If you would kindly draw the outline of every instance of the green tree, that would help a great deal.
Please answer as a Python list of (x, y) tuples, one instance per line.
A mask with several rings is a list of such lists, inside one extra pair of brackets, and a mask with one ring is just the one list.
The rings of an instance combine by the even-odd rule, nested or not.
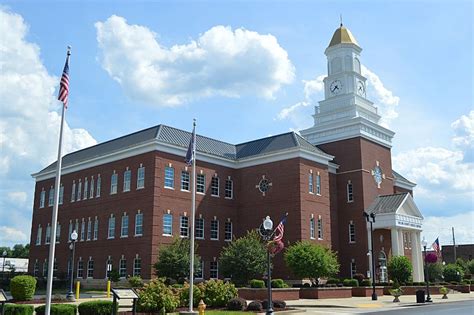
[(432, 282), (442, 281), (443, 273), (443, 267), (442, 263), (431, 263), (426, 265), (429, 273), (429, 281)]
[(464, 270), (463, 269), (460, 265), (456, 264), (449, 264), (444, 267), (443, 275), (446, 282), (450, 282), (453, 281), (459, 282), (461, 281), (464, 274)]
[(29, 244), (25, 245), (21, 244), (18, 244), (14, 245), (12, 250), (12, 254), (14, 258), (28, 258), (29, 256)]
[(469, 274), (474, 275), (474, 260), (470, 260), (469, 262), (468, 260), (467, 266), (469, 273)]
[(6, 252), (6, 257), (13, 257), (12, 254), (12, 249), (11, 251), (10, 247), (9, 247), (4, 246), (0, 247), (0, 257), (3, 257), (3, 252)]
[(387, 265), (389, 277), (394, 281), (396, 281), (400, 284), (406, 284), (409, 280), (411, 276), (412, 272), (412, 267), (411, 263), (407, 257), (403, 256), (392, 256)]
[[(180, 283), (184, 283), (185, 279), (189, 277), (189, 271), (190, 259), (189, 255), (190, 249), (190, 240), (183, 238), (176, 238), (172, 244), (162, 247), (159, 251), (158, 261), (154, 264), (155, 272), (158, 277), (164, 277), (175, 280)], [(200, 257), (196, 254), (197, 246), (194, 247), (194, 270), (196, 274), (200, 269)]]
[(336, 253), (327, 248), (320, 245), (316, 245), (308, 241), (302, 241), (290, 246), (286, 251), (284, 257), (286, 265), (290, 268), (295, 275), (302, 278), (310, 278), (315, 283), (317, 278), (322, 277), (329, 277), (338, 273), (340, 266), (338, 262)]
[(246, 285), (251, 279), (260, 277), (266, 271), (266, 249), (257, 231), (253, 230), (252, 231), (248, 231), (246, 235), (228, 244), (222, 251), (219, 260), (222, 272), (224, 276), (232, 278), (233, 282), (240, 285)]

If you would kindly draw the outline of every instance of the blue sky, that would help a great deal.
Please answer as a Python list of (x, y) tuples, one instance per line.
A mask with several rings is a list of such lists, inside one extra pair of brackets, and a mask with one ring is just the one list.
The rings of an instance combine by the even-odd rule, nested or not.
[(369, 83), (368, 96), (384, 114), (384, 123), (396, 133), (392, 150), (395, 169), (417, 184), (415, 200), (426, 218), (425, 234), (429, 241), (439, 235), (442, 244), (450, 244), (449, 232), (453, 225), (458, 232), (458, 242), (474, 243), (473, 183), (474, 140), (473, 81), (473, 6), (471, 1), (232, 1), (105, 1), (1, 1), (0, 38), (0, 142), (0, 246), (29, 241), (34, 181), (30, 176), (53, 160), (57, 149), (57, 130), (59, 103), (54, 100), (68, 45), (72, 45), (70, 105), (67, 114), (68, 127), (65, 148), (68, 152), (161, 123), (190, 130), (193, 117), (198, 120), (198, 133), (232, 143), (236, 143), (312, 126), (311, 116), (318, 101), (323, 99), (320, 80), (327, 70), (324, 52), (342, 14), (344, 25), (349, 28), (362, 48), (362, 60)]

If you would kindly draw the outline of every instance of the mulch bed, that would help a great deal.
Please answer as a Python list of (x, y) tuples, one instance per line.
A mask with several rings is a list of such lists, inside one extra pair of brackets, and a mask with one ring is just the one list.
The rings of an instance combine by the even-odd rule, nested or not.
[[(47, 300), (43, 299), (33, 299), (31, 300), (23, 301), (9, 300), (8, 303), (23, 304), (45, 304)], [(52, 299), (52, 303), (72, 303), (71, 301), (60, 299)]]

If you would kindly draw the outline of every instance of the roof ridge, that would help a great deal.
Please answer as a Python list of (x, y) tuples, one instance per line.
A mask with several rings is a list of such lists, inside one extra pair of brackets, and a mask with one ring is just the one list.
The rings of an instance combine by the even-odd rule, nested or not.
[(288, 135), (289, 134), (294, 133), (294, 131), (289, 131), (291, 132), (287, 132), (275, 135), (269, 136), (262, 138), (260, 138), (253, 140), (241, 143), (236, 144), (236, 146), (245, 145), (251, 143), (256, 142), (267, 139), (279, 137), (284, 135)]
[[(207, 139), (221, 143), (233, 146), (235, 147), (237, 145), (231, 144), (231, 143), (220, 140), (206, 136), (204, 136), (200, 134), (196, 133), (196, 137), (198, 137)], [(175, 130), (181, 131), (190, 134), (192, 134), (193, 133), (183, 129), (181, 129), (167, 125), (162, 124), (161, 126)]]

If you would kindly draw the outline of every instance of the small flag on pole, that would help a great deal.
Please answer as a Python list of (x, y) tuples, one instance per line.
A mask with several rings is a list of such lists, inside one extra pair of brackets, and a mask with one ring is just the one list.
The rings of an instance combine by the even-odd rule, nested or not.
[(67, 108), (68, 101), (69, 87), (69, 65), (70, 47), (68, 47), (67, 57), (66, 60), (61, 79), (60, 83), (60, 87), (58, 96), (58, 100), (63, 102), (65, 108)]
[(191, 138), (186, 155), (185, 160), (186, 164), (189, 166), (192, 164), (195, 157), (196, 141), (195, 126), (195, 122), (193, 125), (193, 130)]
[(432, 247), (436, 252), (437, 256), (440, 256), (440, 252), (439, 237), (434, 241), (434, 244), (433, 242)]
[(275, 229), (275, 234), (273, 240), (274, 241), (281, 241), (283, 237), (284, 233), (284, 224), (286, 223), (287, 217), (287, 213), (284, 218), (283, 218)]

